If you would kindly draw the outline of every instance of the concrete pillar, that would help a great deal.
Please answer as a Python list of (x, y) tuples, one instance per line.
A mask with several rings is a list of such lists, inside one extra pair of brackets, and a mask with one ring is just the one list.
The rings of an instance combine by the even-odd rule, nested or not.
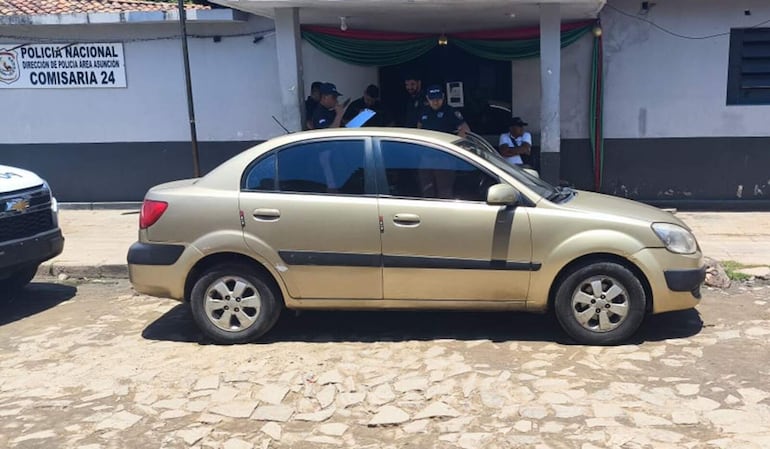
[(559, 181), (560, 147), (560, 95), (561, 53), (560, 34), (561, 20), (560, 3), (546, 3), (540, 5), (540, 55), (541, 75), (541, 176), (550, 182), (554, 183)]
[(303, 100), (304, 88), (302, 70), (300, 25), (298, 8), (275, 8), (275, 15), (276, 43), (279, 82), (282, 104), (282, 124), (292, 132), (302, 130), (303, 116)]

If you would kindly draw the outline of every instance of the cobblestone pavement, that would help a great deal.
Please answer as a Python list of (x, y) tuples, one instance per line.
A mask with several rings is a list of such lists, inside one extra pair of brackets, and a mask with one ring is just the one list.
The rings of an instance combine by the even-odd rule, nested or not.
[(635, 342), (610, 348), (571, 345), (550, 317), (521, 314), (313, 312), (283, 317), (266, 343), (226, 347), (206, 344), (194, 327), (188, 308), (177, 303), (133, 294), (125, 280), (75, 286), (37, 282), (18, 298), (0, 302), (0, 447), (23, 448), (329, 448), (614, 448), (692, 448), (767, 449), (770, 445), (770, 286), (737, 285), (727, 291), (708, 290), (699, 309), (649, 318)]

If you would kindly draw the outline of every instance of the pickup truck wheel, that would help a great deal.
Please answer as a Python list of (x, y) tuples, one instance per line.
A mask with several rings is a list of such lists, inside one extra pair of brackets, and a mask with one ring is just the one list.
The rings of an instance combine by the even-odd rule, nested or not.
[(579, 343), (595, 345), (611, 345), (620, 343), (631, 337), (639, 329), (644, 317), (647, 298), (641, 283), (633, 273), (624, 266), (610, 262), (598, 262), (579, 267), (564, 277), (557, 289), (554, 304), (557, 318), (565, 332)]
[(250, 342), (259, 338), (272, 328), (280, 315), (281, 308), (278, 299), (281, 293), (275, 291), (272, 283), (263, 279), (261, 275), (247, 265), (229, 264), (212, 268), (204, 273), (193, 286), (190, 297), (192, 312), (195, 322), (205, 335), (220, 344), (237, 344)]
[(25, 266), (17, 269), (10, 274), (10, 276), (0, 280), (0, 292), (13, 293), (21, 289), (31, 282), (37, 272), (38, 266), (36, 263), (35, 265)]

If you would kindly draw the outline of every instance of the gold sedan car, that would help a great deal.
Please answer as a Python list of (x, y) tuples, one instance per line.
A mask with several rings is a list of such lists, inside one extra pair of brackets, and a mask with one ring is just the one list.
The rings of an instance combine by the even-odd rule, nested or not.
[(554, 312), (564, 331), (581, 344), (614, 344), (626, 340), (639, 329), (645, 315), (691, 308), (698, 304), (705, 272), (699, 247), (688, 227), (672, 214), (636, 202), (600, 194), (555, 187), (511, 164), (478, 143), (447, 134), (421, 130), (363, 128), (310, 131), (275, 138), (237, 155), (203, 177), (158, 185), (148, 192), (141, 210), (139, 240), (129, 250), (128, 259), (131, 281), (138, 292), (190, 302), (195, 322), (207, 336), (219, 343), (232, 344), (255, 340), (270, 330), (283, 309), (431, 309)]

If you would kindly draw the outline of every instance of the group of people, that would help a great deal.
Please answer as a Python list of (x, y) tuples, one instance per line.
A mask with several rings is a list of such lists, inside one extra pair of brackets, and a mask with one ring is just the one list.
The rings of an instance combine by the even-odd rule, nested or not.
[(338, 103), (337, 99), (341, 94), (333, 83), (321, 82), (314, 82), (311, 86), (311, 93), (305, 101), (306, 119), (305, 125), (307, 129), (319, 129), (339, 127), (344, 126), (365, 109), (373, 110), (376, 114), (367, 122), (367, 126), (394, 126), (395, 122), (390, 119), (380, 100), (380, 89), (375, 85), (370, 85), (365, 89), (363, 96), (352, 102)]
[[(320, 129), (344, 126), (367, 108), (376, 114), (366, 122), (366, 126), (401, 126), (458, 134), (461, 138), (471, 131), (461, 112), (448, 104), (443, 89), (438, 85), (431, 85), (423, 92), (421, 78), (414, 76), (406, 76), (404, 82), (408, 98), (402, 118), (397, 123), (390, 115), (380, 101), (380, 89), (374, 84), (368, 86), (361, 97), (352, 102), (339, 103), (338, 98), (341, 94), (333, 83), (325, 82), (312, 82), (310, 96), (305, 100), (306, 118), (305, 129)], [(532, 136), (523, 129), (528, 124), (519, 117), (512, 117), (508, 132), (502, 133), (499, 138), (498, 151), (509, 163), (516, 165), (524, 165), (522, 156), (531, 154)]]

